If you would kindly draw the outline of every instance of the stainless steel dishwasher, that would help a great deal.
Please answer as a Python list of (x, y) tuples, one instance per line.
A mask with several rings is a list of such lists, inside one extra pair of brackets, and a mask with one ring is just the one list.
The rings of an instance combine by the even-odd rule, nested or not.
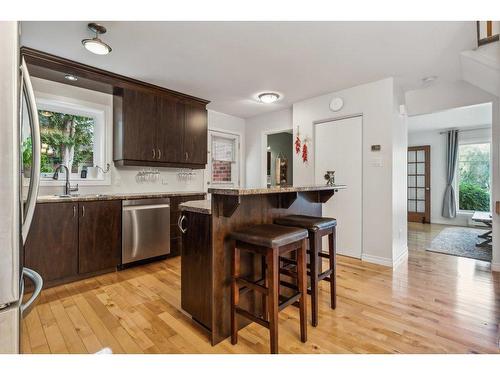
[(166, 198), (124, 200), (122, 204), (122, 266), (134, 262), (166, 255), (170, 253), (170, 200)]

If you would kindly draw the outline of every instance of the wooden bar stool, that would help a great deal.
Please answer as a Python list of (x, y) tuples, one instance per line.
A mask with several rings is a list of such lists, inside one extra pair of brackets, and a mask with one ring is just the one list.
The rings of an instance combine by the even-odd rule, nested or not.
[[(307, 291), (306, 244), (308, 233), (306, 229), (269, 224), (262, 224), (231, 233), (231, 237), (235, 242), (232, 257), (231, 304), (231, 341), (233, 345), (237, 343), (238, 333), (237, 315), (240, 315), (269, 329), (271, 353), (278, 353), (278, 311), (298, 301), (300, 313), (300, 325), (301, 341), (306, 342), (307, 338), (306, 295)], [(279, 293), (280, 276), (279, 271), (279, 257), (292, 252), (297, 252), (296, 293), (289, 298), (281, 297)], [(248, 279), (240, 275), (240, 250), (242, 250), (262, 257), (263, 262), (261, 279), (254, 281)], [(262, 303), (263, 307), (262, 316), (260, 317), (238, 306), (240, 294), (248, 292), (250, 290), (261, 293), (263, 297)]]
[[(307, 265), (311, 281), (311, 287), (308, 291), (311, 295), (312, 321), (312, 326), (316, 327), (318, 324), (318, 285), (320, 280), (330, 281), (331, 309), (336, 309), (336, 219), (323, 217), (317, 217), (301, 215), (290, 215), (275, 219), (274, 222), (279, 225), (303, 228), (308, 231), (309, 239), (309, 262)], [(280, 269), (281, 273), (290, 276), (290, 267), (293, 267), (297, 262), (291, 259), (285, 258), (280, 258), (280, 261), (288, 265)], [(328, 234), (329, 244), (328, 254), (322, 251), (322, 237)], [(321, 258), (329, 258), (329, 268), (323, 272), (321, 265)], [(295, 285), (288, 285), (289, 283), (282, 281), (282, 285), (293, 289)]]

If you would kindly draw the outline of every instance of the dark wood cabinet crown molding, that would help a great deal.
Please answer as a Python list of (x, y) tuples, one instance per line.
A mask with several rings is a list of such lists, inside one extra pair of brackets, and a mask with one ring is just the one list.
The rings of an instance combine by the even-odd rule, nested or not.
[[(137, 90), (143, 90), (156, 95), (163, 95), (170, 96), (189, 101), (207, 105), (210, 101), (155, 85), (101, 69), (24, 46), (20, 50), (22, 55), (25, 59), (32, 76), (97, 91), (112, 94), (125, 88)], [(68, 74), (76, 75), (79, 79), (71, 83), (63, 77)]]

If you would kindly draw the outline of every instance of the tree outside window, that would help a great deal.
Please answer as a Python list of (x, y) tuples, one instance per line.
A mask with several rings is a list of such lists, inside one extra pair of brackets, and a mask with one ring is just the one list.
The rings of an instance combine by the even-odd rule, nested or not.
[[(62, 164), (67, 166), (71, 173), (78, 173), (79, 167), (94, 165), (94, 128), (95, 122), (93, 118), (89, 117), (51, 111), (39, 110), (39, 116), (41, 143), (41, 173), (53, 173), (58, 166)], [(28, 169), (31, 158), (31, 138), (27, 138), (23, 145), (23, 161)]]
[(482, 211), (490, 211), (490, 193), (491, 189), (490, 174), (490, 143), (480, 143), (478, 144), (465, 144), (459, 145), (458, 164), (459, 200), (459, 210)]

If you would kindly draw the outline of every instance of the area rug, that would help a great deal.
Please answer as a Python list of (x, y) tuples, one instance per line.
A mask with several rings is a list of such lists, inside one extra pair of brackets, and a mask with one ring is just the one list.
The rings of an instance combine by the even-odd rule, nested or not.
[(477, 236), (485, 232), (487, 230), (464, 227), (449, 227), (442, 230), (431, 242), (427, 250), (428, 251), (439, 253), (476, 259), (478, 260), (491, 261), (492, 257), (492, 253), (491, 249), (479, 247), (475, 246), (480, 240)]

